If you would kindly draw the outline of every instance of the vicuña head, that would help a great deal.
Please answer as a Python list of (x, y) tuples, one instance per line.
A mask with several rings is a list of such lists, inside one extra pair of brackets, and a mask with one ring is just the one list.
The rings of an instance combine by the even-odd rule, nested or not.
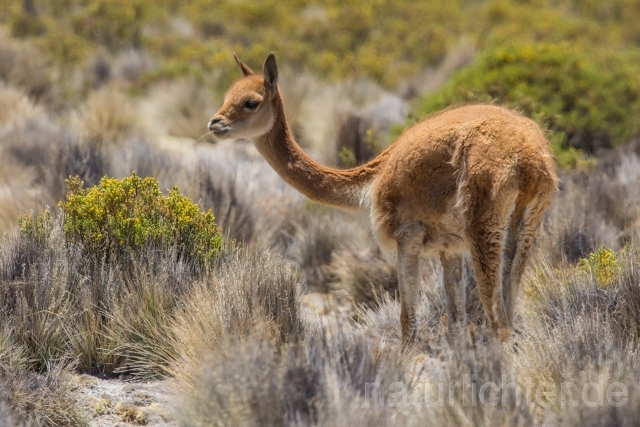
[(225, 103), (207, 125), (217, 138), (223, 139), (230, 138), (254, 138), (266, 134), (273, 126), (275, 118), (272, 100), (277, 94), (277, 79), (278, 73), (274, 54), (270, 53), (264, 65), (262, 75), (257, 75), (234, 54), (235, 60), (240, 67), (245, 77), (234, 84), (229, 90), (225, 99)]
[(463, 256), (470, 255), (475, 278), (488, 323), (504, 338), (510, 336), (520, 282), (533, 240), (557, 188), (555, 165), (544, 133), (536, 123), (512, 111), (492, 105), (472, 105), (446, 111), (422, 121), (406, 131), (386, 150), (370, 162), (352, 169), (342, 170), (327, 168), (308, 157), (296, 143), (286, 121), (282, 99), (277, 86), (278, 73), (275, 57), (272, 52), (265, 61), (261, 75), (256, 74), (235, 55), (235, 59), (244, 76), (231, 86), (221, 107), (207, 125), (217, 138), (252, 138), (259, 151), (284, 180), (313, 200), (342, 208), (368, 210), (372, 219), (372, 230), (383, 254), (389, 261), (397, 263), (401, 309), (402, 340), (405, 345), (415, 339), (417, 330), (416, 310), (420, 296), (419, 277), (420, 257), (437, 255), (442, 263), (451, 334), (466, 323)]

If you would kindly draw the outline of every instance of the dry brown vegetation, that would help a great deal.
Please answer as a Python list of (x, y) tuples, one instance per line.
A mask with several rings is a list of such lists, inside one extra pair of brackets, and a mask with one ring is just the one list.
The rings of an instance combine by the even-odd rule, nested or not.
[[(384, 262), (368, 229), (368, 219), (311, 203), (282, 181), (246, 140), (208, 144), (205, 123), (220, 101), (220, 94), (199, 89), (216, 75), (152, 83), (142, 92), (132, 84), (157, 66), (142, 50), (92, 56), (63, 82), (32, 43), (2, 35), (0, 39), (0, 348), (0, 426), (85, 426), (89, 421), (77, 406), (73, 374), (84, 373), (110, 378), (126, 375), (136, 382), (161, 377), (173, 382), (173, 418), (181, 425), (533, 425), (637, 425), (640, 418), (640, 358), (640, 288), (638, 240), (640, 236), (640, 145), (636, 142), (599, 154), (595, 164), (562, 173), (560, 192), (547, 214), (525, 276), (513, 340), (502, 345), (489, 339), (473, 282), (467, 283), (469, 330), (448, 341), (441, 268), (436, 261), (423, 263), (419, 340), (415, 347), (401, 354), (396, 269)], [(236, 241), (231, 251), (204, 270), (182, 261), (171, 248), (149, 247), (118, 263), (90, 257), (66, 241), (57, 202), (64, 199), (68, 175), (79, 175), (88, 187), (105, 175), (123, 178), (135, 170), (141, 176), (154, 176), (165, 190), (176, 184), (204, 209), (211, 208), (227, 239)], [(389, 128), (406, 119), (408, 93), (425, 93), (434, 89), (417, 78), (393, 93), (364, 78), (329, 83), (312, 74), (285, 70), (280, 78), (295, 136), (316, 159), (333, 165), (341, 161), (339, 143), (384, 145), (389, 142)], [(580, 393), (589, 382), (624, 385), (629, 393), (625, 405), (588, 405), (599, 396)], [(18, 233), (17, 217), (30, 211), (41, 212), (47, 205), (53, 210), (51, 227), (39, 238)], [(461, 48), (441, 68), (421, 73), (444, 83), (451, 71), (470, 59), (473, 49)], [(459, 382), (460, 386), (439, 405), (413, 404), (428, 391)], [(576, 406), (552, 400), (547, 388), (571, 382)], [(497, 406), (468, 403), (481, 397), (480, 385), (495, 381)], [(540, 386), (544, 397), (527, 402), (523, 390)], [(380, 406), (368, 385), (377, 381), (386, 394)], [(396, 388), (393, 383), (406, 384), (407, 404)], [(521, 394), (503, 383), (518, 382)]]

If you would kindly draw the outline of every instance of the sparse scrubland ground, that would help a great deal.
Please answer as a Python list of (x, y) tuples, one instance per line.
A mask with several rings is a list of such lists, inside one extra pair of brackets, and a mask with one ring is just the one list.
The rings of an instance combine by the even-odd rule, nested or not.
[[(222, 2), (214, 7), (209, 2), (1, 1), (0, 62), (0, 317), (0, 426), (220, 425), (637, 425), (640, 419), (640, 155), (638, 113), (640, 105), (638, 2), (521, 1), (419, 2), (276, 2)], [(524, 281), (514, 336), (505, 344), (494, 342), (486, 328), (472, 279), (467, 281), (469, 329), (448, 339), (441, 271), (437, 262), (424, 261), (418, 344), (401, 353), (396, 269), (383, 261), (370, 233), (368, 218), (311, 203), (283, 182), (246, 140), (214, 144), (204, 125), (221, 101), (221, 91), (237, 74), (230, 54), (235, 48), (256, 68), (269, 50), (275, 50), (284, 69), (280, 82), (292, 127), (306, 150), (323, 163), (350, 166), (382, 150), (409, 123), (448, 105), (489, 100), (514, 107), (547, 126), (561, 170), (561, 187), (540, 231)], [(120, 178), (155, 177), (168, 200), (153, 192), (153, 181), (106, 181), (90, 193), (104, 176)], [(212, 209), (217, 225), (170, 189), (175, 185), (204, 211)]]

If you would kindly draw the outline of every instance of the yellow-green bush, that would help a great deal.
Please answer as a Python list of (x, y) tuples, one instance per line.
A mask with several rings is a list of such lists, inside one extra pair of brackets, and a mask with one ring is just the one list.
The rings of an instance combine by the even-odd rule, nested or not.
[[(211, 261), (221, 254), (223, 246), (223, 238), (220, 230), (214, 222), (212, 211), (202, 212), (188, 197), (181, 195), (176, 186), (166, 196), (162, 195), (156, 180), (152, 178), (141, 178), (135, 174), (121, 180), (105, 177), (96, 186), (85, 189), (79, 177), (71, 178), (67, 181), (69, 190), (66, 201), (60, 203), (64, 216), (64, 232), (69, 243), (78, 245), (96, 255), (110, 257), (123, 255), (127, 256), (148, 245), (156, 245), (162, 247), (176, 247), (180, 255), (197, 262)], [(39, 235), (45, 221), (40, 217), (25, 216), (20, 221), (21, 230), (26, 233)]]
[(23, 215), (18, 220), (19, 230), (27, 237), (36, 241), (43, 241), (48, 235), (51, 229), (51, 215), (49, 210), (45, 209), (40, 215), (31, 214)]
[(574, 166), (579, 158), (575, 150), (593, 151), (598, 148), (623, 144), (640, 131), (640, 77), (637, 72), (638, 60), (625, 55), (608, 52), (583, 52), (564, 44), (534, 44), (510, 46), (488, 50), (481, 55), (474, 64), (457, 73), (444, 87), (424, 100), (418, 109), (418, 116), (424, 116), (452, 105), (483, 102), (492, 102), (513, 108), (532, 118), (551, 131), (551, 141), (560, 164), (564, 166)]
[(607, 286), (613, 282), (619, 270), (619, 258), (617, 253), (605, 246), (601, 246), (599, 249), (592, 253), (586, 258), (581, 259), (578, 265), (578, 269), (583, 271), (592, 273), (597, 283), (602, 286)]

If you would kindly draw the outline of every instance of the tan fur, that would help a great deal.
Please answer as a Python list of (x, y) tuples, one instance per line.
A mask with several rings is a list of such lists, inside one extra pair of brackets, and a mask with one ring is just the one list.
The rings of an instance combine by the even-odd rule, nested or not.
[[(419, 299), (419, 260), (421, 256), (440, 256), (444, 269), (450, 323), (465, 322), (462, 254), (470, 253), (479, 293), (490, 325), (505, 337), (509, 335), (513, 324), (514, 308), (528, 253), (545, 211), (554, 196), (558, 182), (554, 162), (545, 135), (536, 123), (504, 108), (488, 105), (472, 105), (446, 111), (422, 121), (406, 131), (386, 150), (367, 164), (348, 170), (329, 169), (313, 161), (296, 144), (285, 119), (282, 99), (278, 90), (275, 57), (271, 53), (264, 64), (262, 76), (256, 75), (236, 57), (245, 77), (234, 84), (227, 93), (224, 104), (208, 125), (221, 138), (249, 137), (254, 139), (257, 149), (284, 180), (313, 200), (342, 208), (369, 210), (374, 234), (385, 256), (398, 265), (403, 345), (409, 343), (416, 334), (416, 309)], [(250, 112), (245, 106), (248, 99), (258, 100), (261, 105)]]

